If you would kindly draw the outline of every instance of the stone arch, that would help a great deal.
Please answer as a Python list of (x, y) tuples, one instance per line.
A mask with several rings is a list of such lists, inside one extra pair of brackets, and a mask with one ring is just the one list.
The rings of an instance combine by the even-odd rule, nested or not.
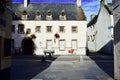
[(23, 38), (21, 45), (22, 45), (22, 50), (23, 54), (33, 54), (35, 50), (35, 45), (31, 37), (27, 37)]

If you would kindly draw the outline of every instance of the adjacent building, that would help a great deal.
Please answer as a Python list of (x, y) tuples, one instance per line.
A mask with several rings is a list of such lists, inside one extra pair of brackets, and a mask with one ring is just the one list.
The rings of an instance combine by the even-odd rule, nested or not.
[(86, 17), (84, 14), (84, 12), (81, 6), (81, 0), (76, 0), (76, 2), (70, 3), (64, 3), (60, 1), (60, 3), (45, 3), (41, 2), (33, 3), (35, 2), (30, 2), (28, 6), (26, 3), (27, 1), (23, 3), (13, 3), (13, 10), (15, 13), (13, 17), (12, 28), (12, 37), (14, 40), (14, 47), (17, 48), (21, 48), (21, 43), (24, 38), (33, 34), (36, 36), (35, 42), (36, 46), (36, 51), (33, 53), (37, 55), (42, 55), (44, 50), (53, 50), (55, 51), (54, 55), (67, 55), (71, 53), (68, 53), (68, 50), (73, 49), (75, 49), (74, 50), (73, 54), (80, 55), (85, 55), (86, 53), (86, 38), (87, 24)]
[(115, 80), (120, 80), (120, 0), (113, 0), (113, 5), (112, 10), (113, 8), (114, 23), (114, 67), (115, 65), (114, 69), (115, 67), (114, 72), (115, 72), (114, 75)]
[(11, 50), (12, 45), (11, 34), (11, 27), (12, 23), (11, 25), (12, 21), (12, 12), (10, 8), (11, 8), (11, 0), (0, 0), (0, 80), (10, 80), (10, 72), (11, 68), (10, 70), (11, 66), (11, 54), (12, 48)]
[(97, 15), (91, 15), (91, 21), (88, 23), (87, 28), (87, 41), (88, 39), (87, 45), (90, 52), (98, 52), (107, 54), (112, 53), (113, 55), (113, 14), (111, 10), (111, 4), (106, 1), (108, 0), (101, 0), (100, 5), (100, 9)]

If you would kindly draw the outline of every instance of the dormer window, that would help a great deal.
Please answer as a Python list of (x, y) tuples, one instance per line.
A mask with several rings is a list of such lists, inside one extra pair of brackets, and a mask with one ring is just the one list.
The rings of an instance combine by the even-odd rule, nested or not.
[(28, 15), (26, 11), (23, 11), (22, 16), (22, 20), (27, 20), (28, 19)]
[(60, 20), (66, 20), (66, 14), (64, 10), (62, 10), (59, 17)]
[(52, 13), (49, 9), (46, 15), (46, 20), (52, 20), (53, 18), (52, 17)]
[(41, 20), (41, 13), (38, 11), (35, 16), (35, 20)]

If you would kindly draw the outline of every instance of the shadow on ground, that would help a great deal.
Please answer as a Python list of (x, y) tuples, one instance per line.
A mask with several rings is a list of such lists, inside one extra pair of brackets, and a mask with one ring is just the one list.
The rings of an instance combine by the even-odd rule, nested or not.
[(12, 63), (11, 76), (11, 80), (29, 80), (36, 76), (36, 75), (40, 73), (46, 69), (51, 65), (52, 61), (56, 60), (59, 56), (55, 56), (49, 57), (50, 56), (45, 57), (45, 61), (43, 60), (44, 61), (40, 61), (44, 58), (41, 56), (27, 55), (14, 55), (12, 58)]
[[(108, 74), (108, 75), (114, 79), (114, 56), (112, 55), (108, 55), (100, 53), (89, 53), (90, 58), (94, 61), (95, 61), (95, 62), (98, 66), (98, 67)], [(104, 62), (104, 66), (103, 64)]]

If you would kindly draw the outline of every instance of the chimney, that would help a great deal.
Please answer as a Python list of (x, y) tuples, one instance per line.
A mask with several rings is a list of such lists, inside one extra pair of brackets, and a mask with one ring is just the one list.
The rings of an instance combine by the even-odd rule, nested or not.
[(24, 0), (24, 7), (27, 7), (30, 2), (30, 0)]
[(107, 5), (108, 4), (108, 0), (101, 0), (101, 4)]
[(81, 0), (76, 0), (76, 3), (79, 8), (81, 5)]
[(89, 17), (91, 17), (91, 20), (97, 15), (93, 14)]

